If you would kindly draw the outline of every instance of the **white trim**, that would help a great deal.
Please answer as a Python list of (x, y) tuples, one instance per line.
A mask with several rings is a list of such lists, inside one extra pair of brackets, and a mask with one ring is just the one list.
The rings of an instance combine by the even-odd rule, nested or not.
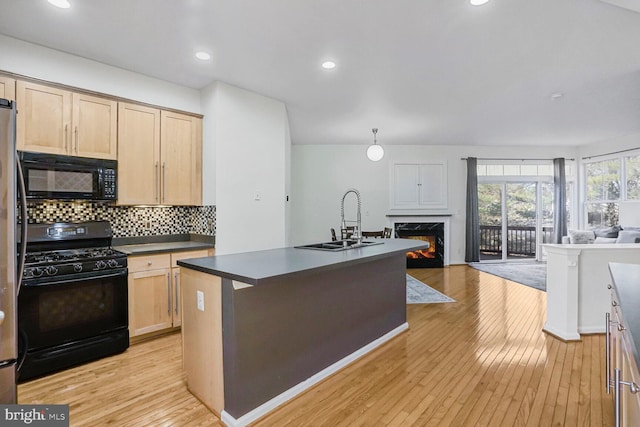
[(581, 341), (581, 337), (579, 333), (565, 332), (567, 331), (561, 331), (549, 326), (546, 322), (542, 330), (563, 340), (568, 341)]
[(604, 326), (592, 326), (590, 327), (579, 327), (578, 330), (579, 334), (604, 334), (606, 331)]
[(406, 322), (396, 328), (331, 365), (309, 378), (243, 415), (237, 419), (223, 410), (221, 416), (221, 421), (228, 426), (237, 427), (243, 427), (255, 421), (266, 414), (310, 388), (319, 382), (327, 378), (384, 343), (390, 340), (402, 332), (408, 329), (409, 325)]

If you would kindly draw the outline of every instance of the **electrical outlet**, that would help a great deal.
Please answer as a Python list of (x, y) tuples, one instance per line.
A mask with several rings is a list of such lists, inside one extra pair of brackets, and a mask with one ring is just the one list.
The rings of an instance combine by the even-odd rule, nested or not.
[(197, 291), (197, 309), (200, 311), (205, 311), (204, 302), (204, 294), (202, 291), (198, 290)]

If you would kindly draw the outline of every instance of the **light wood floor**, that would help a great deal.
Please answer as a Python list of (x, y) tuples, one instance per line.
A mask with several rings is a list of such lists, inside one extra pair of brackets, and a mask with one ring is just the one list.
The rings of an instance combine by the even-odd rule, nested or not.
[[(583, 342), (565, 343), (541, 332), (545, 316), (545, 293), (463, 266), (452, 266), (441, 269), (414, 269), (410, 274), (455, 299), (457, 303), (408, 305), (409, 330), (256, 423), (257, 426), (463, 426), (468, 425), (507, 426), (613, 426), (613, 402), (604, 391), (604, 335), (583, 336)], [(218, 426), (221, 422), (187, 391), (181, 371), (180, 334), (175, 334), (132, 346), (126, 353), (19, 385), (19, 403), (69, 403), (71, 426), (115, 425), (120, 426)]]

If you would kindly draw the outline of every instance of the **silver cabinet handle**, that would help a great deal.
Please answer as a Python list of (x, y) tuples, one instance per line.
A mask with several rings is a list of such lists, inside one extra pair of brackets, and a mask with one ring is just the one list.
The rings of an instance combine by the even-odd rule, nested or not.
[(614, 381), (615, 421), (615, 426), (620, 427), (621, 406), (620, 399), (620, 390), (621, 386), (628, 386), (632, 394), (637, 394), (640, 390), (640, 386), (633, 382), (621, 381), (620, 376), (621, 372), (619, 368), (614, 369)]
[(78, 154), (78, 128), (79, 127), (75, 126), (75, 131), (74, 129), (75, 137), (75, 153)]
[(612, 285), (610, 284), (608, 284), (607, 287), (607, 289), (612, 289)]
[(619, 427), (620, 425), (620, 369), (616, 368), (614, 370), (614, 394), (615, 422), (614, 426)]
[(612, 301), (612, 306), (614, 306), (614, 307), (618, 305), (617, 301), (613, 300), (615, 301)]
[(155, 163), (155, 179), (156, 183), (155, 188), (155, 198), (156, 202), (160, 202), (159, 195), (160, 189), (159, 184), (160, 186), (159, 179), (160, 181), (159, 170), (159, 163), (157, 160)]
[(171, 313), (171, 309), (172, 307), (171, 300), (171, 282), (170, 273), (167, 273), (167, 292), (168, 310), (168, 314), (170, 317)]
[(2, 325), (4, 323), (5, 315), (4, 311), (0, 310), (0, 325)]
[(179, 276), (178, 272), (175, 272), (174, 275), (175, 298), (174, 302), (175, 308), (175, 314), (179, 316)]
[(68, 124), (65, 124), (65, 128), (64, 130), (65, 134), (64, 139), (64, 148), (65, 152), (68, 152)]
[(167, 163), (163, 162), (162, 167), (162, 203), (166, 202), (165, 201), (166, 195), (166, 164)]
[(606, 391), (609, 395), (612, 388), (610, 371), (611, 367), (611, 343), (610, 324), (611, 326), (610, 318), (610, 314), (608, 311), (605, 316), (606, 320), (605, 329), (605, 371), (605, 377)]

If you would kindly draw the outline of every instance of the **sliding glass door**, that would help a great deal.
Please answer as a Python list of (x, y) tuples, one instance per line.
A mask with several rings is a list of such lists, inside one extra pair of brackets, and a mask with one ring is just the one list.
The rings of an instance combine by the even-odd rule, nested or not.
[(544, 193), (542, 183), (536, 181), (516, 182), (503, 181), (497, 182), (478, 183), (480, 230), (480, 261), (497, 260), (515, 260), (536, 259), (538, 244), (542, 243), (543, 225), (550, 210), (543, 207), (549, 203), (548, 198), (548, 187)]

